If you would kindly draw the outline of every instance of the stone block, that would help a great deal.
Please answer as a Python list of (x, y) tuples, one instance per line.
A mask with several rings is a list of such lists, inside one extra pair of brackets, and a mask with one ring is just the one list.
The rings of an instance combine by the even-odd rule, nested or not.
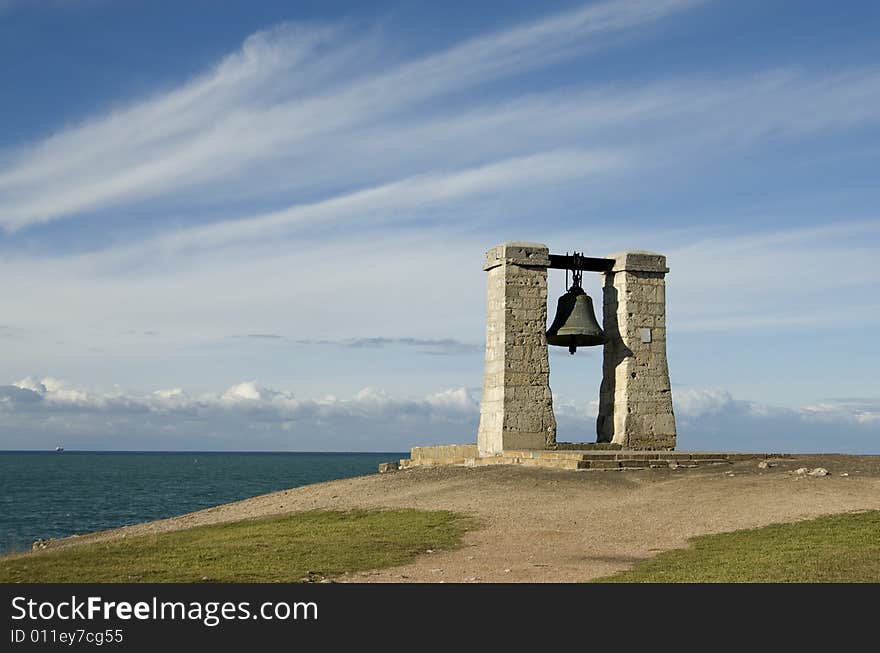
[(410, 460), (417, 463), (425, 463), (439, 460), (474, 457), (478, 455), (476, 444), (453, 444), (451, 445), (440, 445), (434, 446), (412, 447), (410, 454)]
[[(488, 271), (496, 267), (506, 264), (511, 264), (517, 266), (538, 266), (546, 269), (549, 264), (549, 249), (544, 245), (539, 243), (519, 242), (508, 242), (496, 246), (487, 252), (484, 270)], [(512, 275), (520, 275), (520, 270), (513, 270)]]
[(620, 462), (616, 460), (594, 460), (589, 460), (589, 469), (620, 469)]
[(657, 253), (639, 250), (631, 250), (613, 254), (606, 257), (615, 260), (612, 272), (618, 272), (622, 271), (633, 272), (641, 272), (668, 273), (669, 269), (666, 266), (666, 256)]

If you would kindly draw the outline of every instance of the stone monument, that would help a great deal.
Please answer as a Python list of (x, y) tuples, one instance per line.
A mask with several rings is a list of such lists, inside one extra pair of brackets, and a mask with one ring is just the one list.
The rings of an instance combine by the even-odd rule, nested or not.
[(547, 246), (533, 243), (510, 242), (496, 246), (487, 253), (484, 269), (488, 274), (485, 364), (478, 436), (479, 455), (498, 455), (505, 449), (551, 449), (556, 443), (556, 425), (549, 382), (549, 361), (545, 334), (547, 315), (547, 269), (551, 263)]
[[(547, 268), (570, 268), (573, 257), (550, 254), (548, 247), (540, 243), (507, 242), (488, 251), (483, 269), (488, 273), (485, 365), (477, 445), (479, 456), (497, 456), (506, 450), (556, 449), (556, 425), (549, 382), (549, 362), (546, 334), (547, 312)], [(574, 258), (580, 270), (597, 271), (603, 275), (603, 328), (606, 338), (603, 355), (603, 368), (596, 442), (620, 445), (624, 449), (674, 450), (676, 435), (666, 354), (665, 294), (666, 261), (664, 255), (641, 251), (626, 251), (603, 258)]]

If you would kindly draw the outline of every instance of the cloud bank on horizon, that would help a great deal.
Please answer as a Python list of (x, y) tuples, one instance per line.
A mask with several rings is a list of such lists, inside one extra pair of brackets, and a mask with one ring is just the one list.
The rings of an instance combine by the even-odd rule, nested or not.
[[(61, 442), (69, 449), (162, 450), (238, 450), (247, 442), (246, 449), (272, 451), (406, 451), (412, 446), (448, 443), (466, 433), (475, 433), (479, 418), (479, 390), (471, 388), (449, 389), (420, 398), (395, 398), (376, 388), (365, 388), (350, 398), (327, 397), (299, 399), (292, 392), (264, 387), (253, 381), (238, 382), (221, 393), (193, 396), (179, 387), (138, 395), (129, 394), (117, 388), (109, 393), (78, 387), (54, 378), (26, 379), (0, 387), (0, 416), (13, 434), (9, 444), (13, 448), (52, 449)], [(735, 399), (725, 391), (684, 389), (674, 392), (680, 448), (703, 450), (731, 449), (730, 442), (737, 451), (767, 451), (861, 453), (880, 453), (880, 444), (876, 437), (880, 423), (880, 401), (833, 399), (823, 404), (790, 409)], [(555, 410), (561, 431), (571, 435), (559, 441), (593, 441), (598, 402), (581, 403), (556, 397)]]
[[(12, 93), (0, 133), (0, 280), (0, 448), (46, 448), (62, 437), (70, 448), (169, 448), (377, 450), (476, 437), (474, 386), (481, 379), (484, 306), (483, 252), (500, 241), (533, 240), (598, 256), (622, 249), (652, 249), (668, 255), (669, 359), (683, 446), (693, 448), (879, 451), (876, 378), (880, 231), (876, 170), (880, 168), (880, 67), (875, 36), (880, 10), (857, 2), (847, 17), (816, 5), (771, 9), (755, 1), (732, 4), (693, 0), (614, 0), (582, 4), (563, 2), (517, 11), (488, 2), (470, 26), (448, 23), (398, 4), (382, 15), (364, 15), (357, 4), (316, 14), (267, 1), (263, 25), (247, 27), (248, 3), (226, 2), (196, 40), (162, 33), (178, 60), (128, 60), (155, 35), (137, 8), (87, 2), (79, 6), (2, 4), (3, 46), (23, 64), (0, 75)], [(589, 413), (601, 373), (596, 352), (551, 358), (562, 437), (592, 437)], [(107, 59), (97, 64), (73, 41), (73, 69), (35, 53), (62, 46), (50, 43), (52, 19), (84, 40), (103, 23), (130, 41), (123, 47), (96, 38)], [(83, 97), (70, 96), (67, 75), (75, 75)], [(551, 275), (551, 307), (562, 281)], [(116, 92), (131, 77), (137, 90)], [(266, 387), (240, 381), (265, 378)]]

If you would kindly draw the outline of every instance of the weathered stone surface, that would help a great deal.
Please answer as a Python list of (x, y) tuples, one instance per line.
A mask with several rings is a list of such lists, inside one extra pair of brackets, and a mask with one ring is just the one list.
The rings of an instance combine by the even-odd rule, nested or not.
[(549, 266), (549, 250), (546, 245), (539, 243), (513, 241), (500, 244), (487, 252), (484, 270), (489, 270), (503, 264), (513, 264), (523, 266), (537, 266), (545, 268)]
[(556, 426), (549, 383), (549, 364), (545, 333), (546, 325), (547, 276), (546, 269), (549, 264), (549, 249), (544, 245), (535, 243), (512, 242), (499, 245), (488, 252), (484, 268), (487, 272), (487, 306), (485, 362), (478, 443), (479, 456), (499, 455), (504, 449), (545, 449), (555, 445)]
[(604, 347), (603, 378), (600, 390), (600, 402), (597, 429), (598, 441), (616, 443), (627, 449), (675, 449), (676, 433), (666, 352), (665, 303), (665, 275), (667, 271), (665, 255), (643, 251), (627, 251), (608, 256), (616, 261), (611, 271), (603, 274), (603, 328), (608, 339)]
[(415, 447), (411, 448), (410, 459), (415, 462), (429, 462), (433, 460), (458, 459), (472, 458), (478, 455), (476, 444), (452, 444), (450, 445), (442, 445), (419, 447)]
[(620, 461), (614, 460), (590, 460), (590, 469), (618, 469), (621, 465)]
[(395, 461), (380, 463), (378, 466), (378, 473), (385, 473), (393, 471), (398, 471), (399, 467), (399, 462)]
[[(497, 455), (505, 449), (538, 449), (555, 448), (556, 423), (552, 408), (546, 340), (548, 248), (540, 243), (507, 242), (488, 250), (484, 267), (488, 274), (485, 366), (478, 443), (478, 456)], [(665, 289), (666, 260), (664, 255), (643, 251), (628, 251), (610, 256), (615, 262), (612, 270), (604, 275), (604, 329), (609, 338), (604, 351), (603, 379), (597, 428), (598, 442), (630, 449), (675, 449), (676, 432), (666, 356)], [(449, 455), (445, 459), (462, 457)]]
[[(769, 454), (751, 453), (704, 452), (625, 450), (600, 451), (592, 450), (573, 450), (563, 451), (540, 449), (506, 449), (497, 454), (489, 456), (479, 456), (476, 444), (466, 445), (446, 445), (413, 448), (414, 458), (400, 460), (400, 469), (449, 465), (476, 467), (491, 465), (516, 465), (578, 470), (599, 470), (640, 469), (664, 467), (675, 469), (726, 464), (736, 461), (768, 458)], [(811, 470), (803, 468), (802, 475)], [(777, 453), (774, 458), (783, 457)]]
[(613, 254), (607, 257), (615, 261), (612, 272), (625, 271), (658, 272), (665, 274), (669, 272), (664, 255), (653, 252), (641, 250), (629, 250)]
[(568, 442), (556, 442), (556, 450), (570, 450), (574, 451), (581, 450), (618, 450), (622, 448), (620, 444), (611, 443), (589, 442), (590, 443)]

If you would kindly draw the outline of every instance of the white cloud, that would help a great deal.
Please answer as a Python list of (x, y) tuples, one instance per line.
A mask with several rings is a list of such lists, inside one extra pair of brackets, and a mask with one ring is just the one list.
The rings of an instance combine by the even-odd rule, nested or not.
[[(264, 387), (251, 380), (236, 384), (223, 392), (192, 397), (179, 388), (138, 395), (81, 388), (51, 378), (23, 380), (0, 388), (0, 448), (53, 448), (61, 437), (67, 448), (136, 449), (403, 450), (415, 445), (474, 441), (479, 417), (479, 393), (476, 389), (452, 388), (420, 398), (392, 396), (378, 388), (367, 387), (347, 400), (331, 396), (316, 399), (296, 397), (289, 391)], [(681, 449), (880, 453), (880, 400), (863, 400), (855, 407), (843, 401), (792, 409), (736, 399), (724, 390), (682, 389), (673, 391)], [(556, 397), (556, 414), (562, 430), (593, 433), (596, 402), (581, 403)]]
[(803, 406), (803, 411), (818, 419), (826, 419), (832, 422), (842, 414), (858, 424), (871, 424), (880, 422), (880, 400), (865, 400), (860, 402), (838, 401), (830, 401)]
[(158, 390), (153, 393), (161, 400), (183, 399), (184, 400), (189, 399), (189, 395), (181, 388), (171, 388), (173, 389)]
[(366, 388), (348, 400), (328, 396), (318, 399), (298, 399), (290, 391), (267, 388), (251, 380), (235, 384), (223, 392), (193, 397), (179, 388), (142, 394), (124, 394), (86, 389), (48, 378), (38, 380), (29, 378), (0, 388), (0, 448), (47, 448), (62, 437), (67, 448), (130, 449), (178, 449), (359, 450), (401, 450), (416, 444), (458, 437), (468, 438), (479, 406), (472, 392), (462, 388), (443, 391), (420, 399), (393, 397), (376, 388)]
[(729, 392), (722, 390), (690, 390), (675, 392), (675, 407), (677, 411), (692, 418), (697, 418), (719, 414), (729, 407), (735, 405), (741, 409), (748, 406), (748, 402), (742, 402), (736, 405), (734, 399)]
[(250, 401), (271, 401), (277, 394), (266, 388), (260, 387), (253, 381), (249, 381), (234, 385), (221, 395), (221, 401), (229, 402)]
[(880, 411), (867, 411), (842, 404), (808, 405), (797, 408), (780, 407), (752, 401), (739, 400), (722, 390), (683, 389), (674, 392), (674, 396), (679, 433), (689, 434), (689, 448), (712, 450), (724, 448), (740, 451), (797, 452), (880, 453)]

